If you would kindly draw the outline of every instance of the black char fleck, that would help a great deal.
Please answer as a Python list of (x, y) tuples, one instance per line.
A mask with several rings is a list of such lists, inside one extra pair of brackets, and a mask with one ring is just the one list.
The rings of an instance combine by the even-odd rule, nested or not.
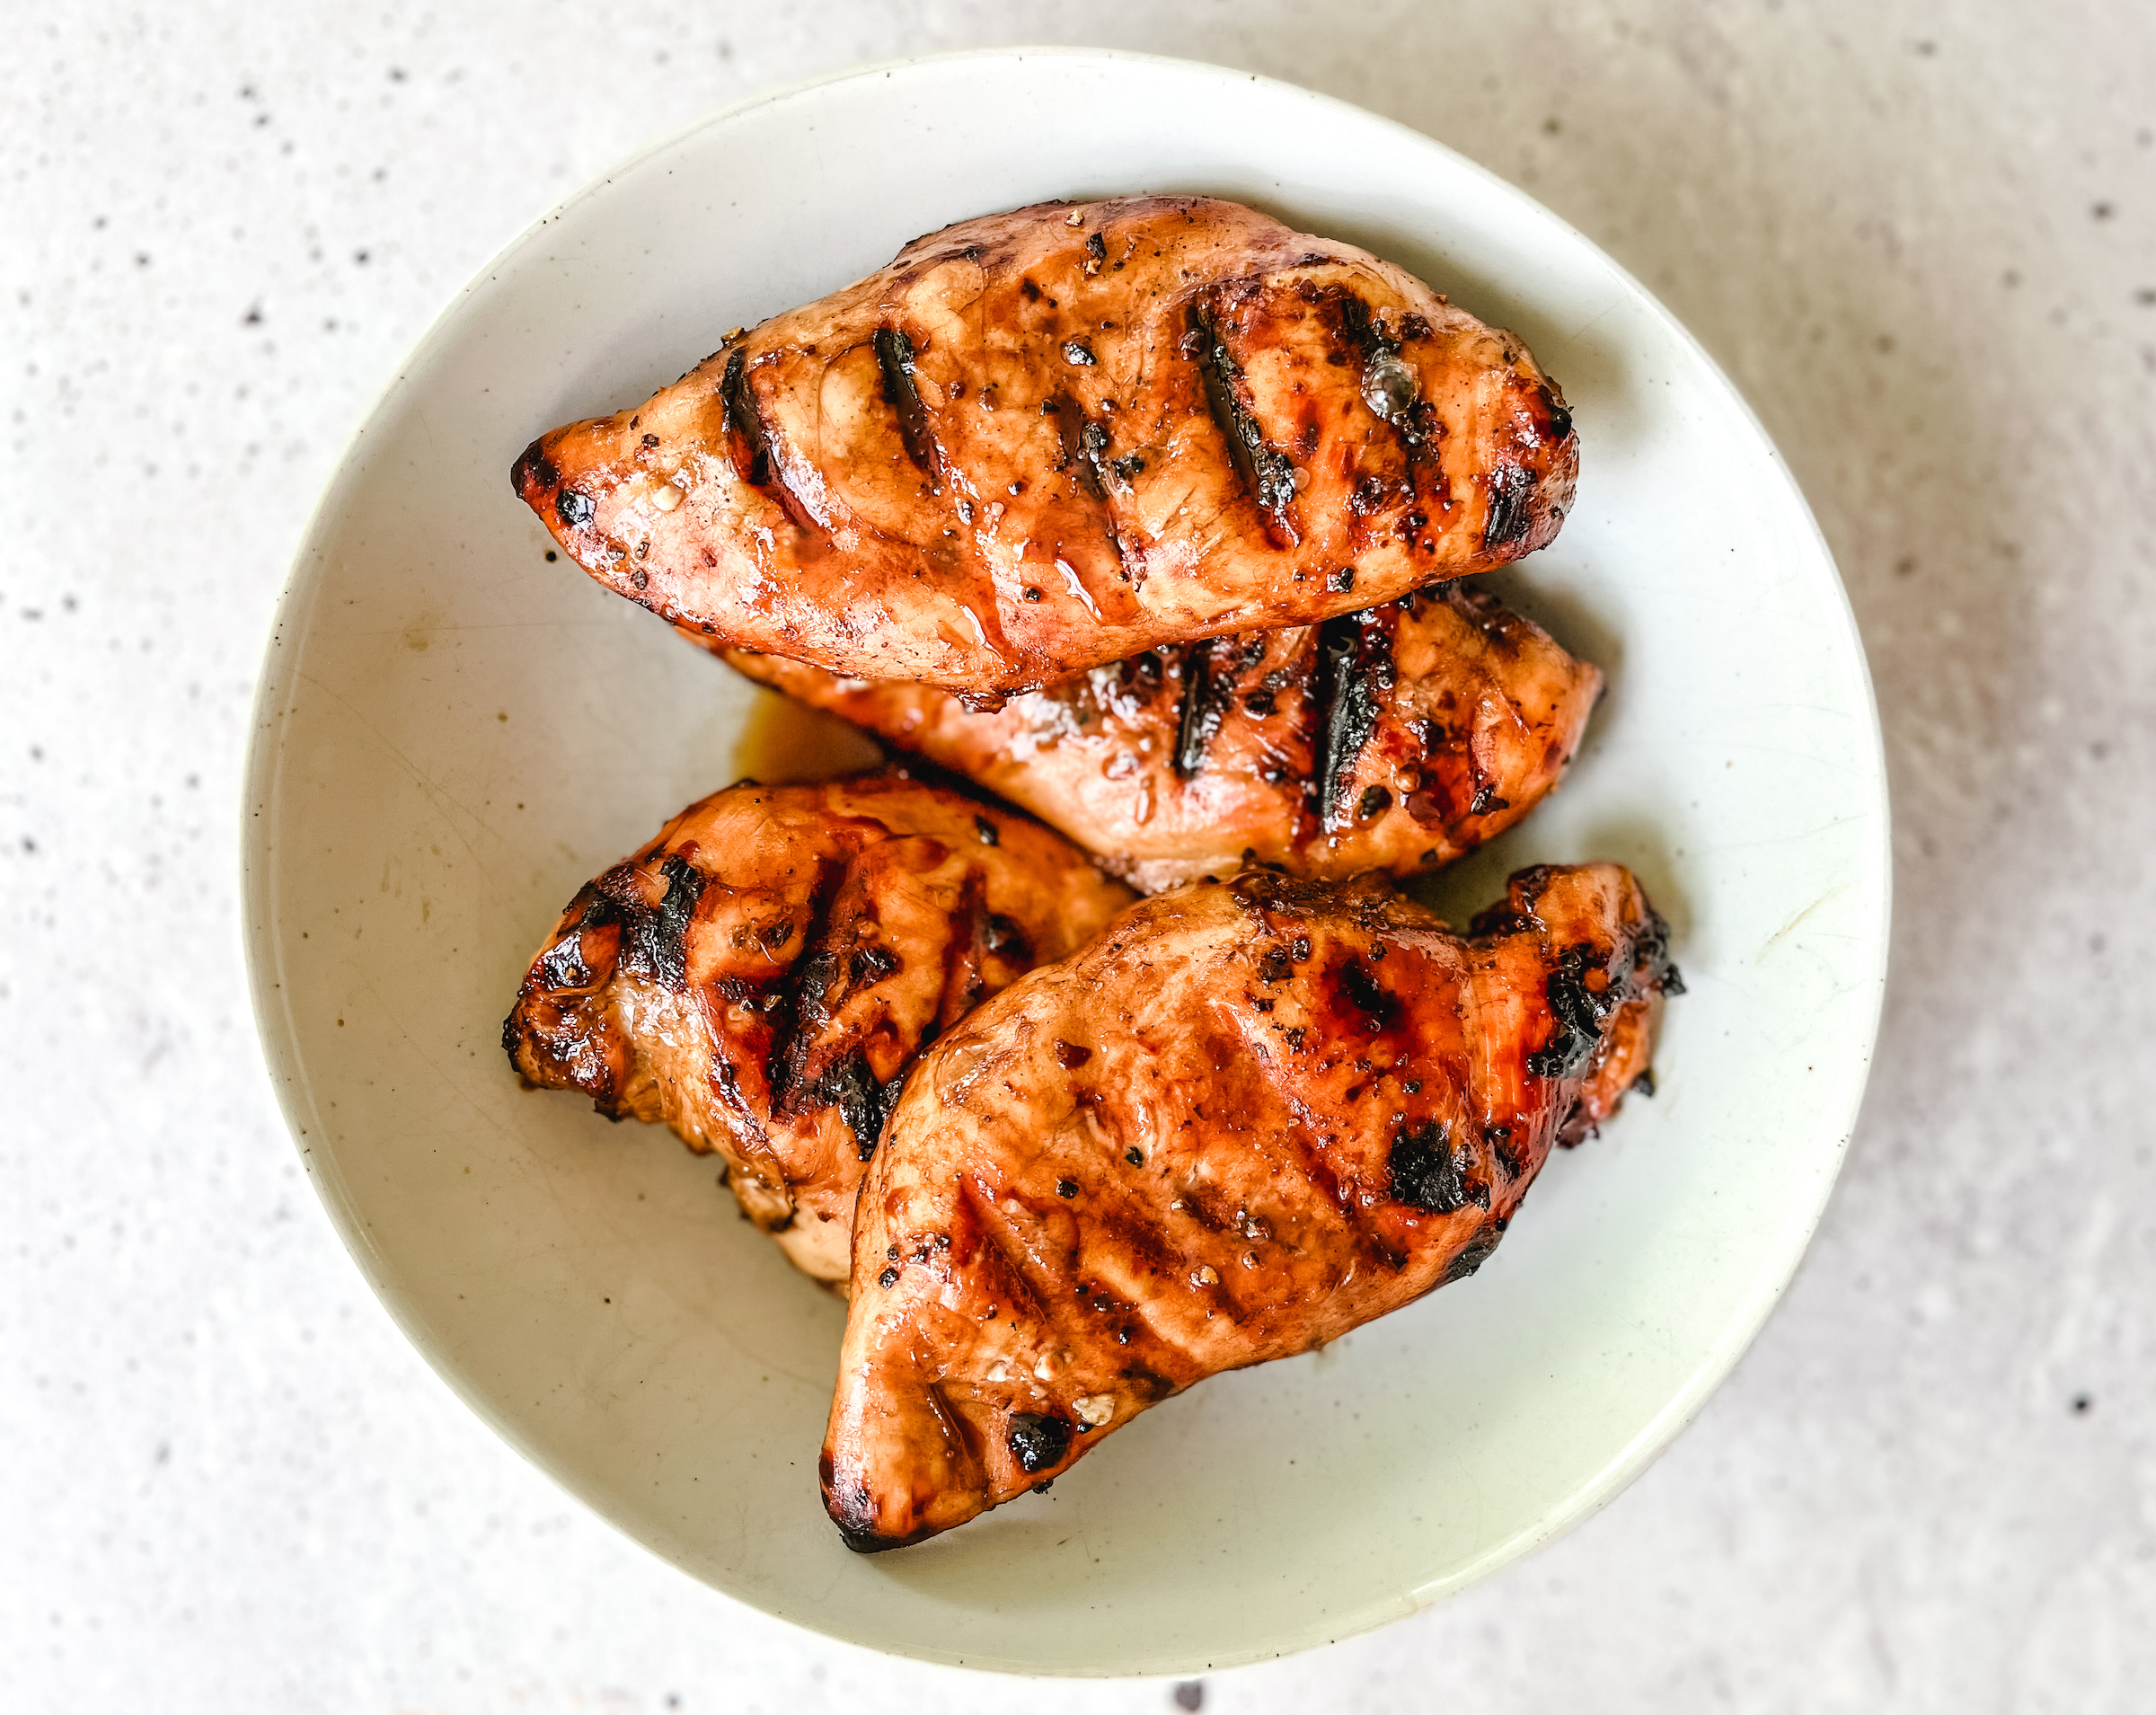
[(1012, 1414), (1006, 1439), (1020, 1469), (1029, 1476), (1059, 1464), (1067, 1454), (1072, 1439), (1072, 1427), (1065, 1419), (1040, 1414), (1018, 1412)]
[(1451, 1145), (1446, 1127), (1436, 1120), (1427, 1120), (1415, 1127), (1403, 1127), (1395, 1136), (1388, 1157), (1392, 1198), (1429, 1213), (1448, 1214), (1467, 1206), (1471, 1194), (1462, 1163)]

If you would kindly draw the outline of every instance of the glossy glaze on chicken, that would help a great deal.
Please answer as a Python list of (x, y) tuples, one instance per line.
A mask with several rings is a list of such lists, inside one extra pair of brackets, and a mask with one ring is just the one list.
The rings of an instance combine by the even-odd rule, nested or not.
[(528, 1083), (581, 1092), (604, 1113), (667, 1124), (694, 1149), (722, 1155), (742, 1208), (813, 1277), (844, 1280), (855, 1189), (900, 1081), (921, 1048), (1036, 963), (1061, 959), (1087, 941), (1132, 895), (1098, 872), (1071, 844), (1021, 815), (889, 772), (811, 785), (731, 787), (685, 809), (647, 846), (579, 890), (530, 968), (503, 1031), (504, 1047)]
[(840, 674), (991, 693), (1038, 686), (1166, 644), (1326, 619), (1517, 558), (1552, 538), (1572, 498), (1577, 447), (1561, 396), (1517, 340), (1454, 307), (1405, 271), (1350, 245), (1303, 234), (1236, 204), (1188, 196), (1031, 207), (965, 222), (915, 241), (879, 273), (744, 332), (641, 407), (546, 434), (516, 463), (515, 486), (588, 572), (700, 639), (803, 660)]
[(1309, 1350), (1474, 1269), (1490, 1254), (1552, 1145), (1584, 1136), (1648, 1069), (1661, 995), (1676, 987), (1662, 924), (1625, 870), (1600, 864), (1524, 871), (1464, 940), (1374, 879), (1340, 886), (1296, 883), (1262, 871), (1160, 895), (1130, 909), (1078, 956), (1021, 978), (922, 1056), (895, 1109), (856, 1210), (852, 1303), (823, 1465), (827, 1510), (856, 1549), (897, 1547), (946, 1529), (1056, 1475), (1134, 1415), (1211, 1374)]
[(1441, 866), (1513, 825), (1554, 788), (1578, 746), (1602, 685), (1601, 673), (1473, 586), (1453, 583), (1325, 623), (1161, 649), (983, 711), (932, 685), (846, 679), (778, 657), (729, 650), (726, 659), (743, 672), (998, 792), (1071, 835), (1111, 871), (1148, 892), (1259, 862), (1318, 880), (1375, 871), (1402, 877)]

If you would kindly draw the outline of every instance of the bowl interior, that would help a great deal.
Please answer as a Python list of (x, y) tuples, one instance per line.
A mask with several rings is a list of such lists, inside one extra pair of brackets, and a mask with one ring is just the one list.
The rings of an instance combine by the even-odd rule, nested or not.
[[(1838, 1167), (1866, 1073), (1883, 972), (1887, 884), (1880, 745), (1860, 649), (1827, 552), (1771, 446), (1721, 376), (1639, 287), (1552, 216), (1433, 143), (1324, 98), (1218, 69), (1095, 53), (1024, 52), (933, 59), (823, 83), (738, 108), (649, 151), (536, 225), (465, 291), (411, 359), (356, 439), (300, 553), (264, 675), (248, 807), (250, 947), (267, 1052), (306, 1164), (368, 1277), (426, 1356), (508, 1440), (623, 1529), (723, 1591), (808, 1626), (893, 1652), (1037, 1672), (1169, 1672), (1283, 1654), (1401, 1614), (1495, 1568), (1605, 1500), (1666, 1442), (1736, 1359), (1791, 1274)], [(653, 1128), (611, 1126), (567, 1096), (521, 1092), (497, 1040), (524, 964), (569, 896), (685, 803), (742, 772), (841, 765), (847, 738), (772, 718), (766, 699), (559, 560), (507, 482), (511, 459), (541, 429), (643, 398), (748, 323), (861, 276), (923, 230), (1042, 198), (1144, 190), (1221, 193), (1375, 249), (1527, 340), (1573, 404), (1585, 453), (1577, 508), (1556, 545), (1498, 579), (1506, 596), (1607, 670), (1612, 686), (1568, 785), (1519, 830), (1429, 886), (1439, 904), (1471, 911), (1521, 863), (1611, 856), (1632, 865), (1671, 922), (1689, 992), (1668, 1011), (1657, 1099), (1634, 1101), (1604, 1136), (1552, 1162), (1500, 1253), (1481, 1273), (1313, 1356), (1218, 1379), (1144, 1416), (1054, 1487), (919, 1549), (866, 1559), (847, 1552), (820, 1512), (815, 1469), (844, 1313), (737, 1216), (713, 1170)]]

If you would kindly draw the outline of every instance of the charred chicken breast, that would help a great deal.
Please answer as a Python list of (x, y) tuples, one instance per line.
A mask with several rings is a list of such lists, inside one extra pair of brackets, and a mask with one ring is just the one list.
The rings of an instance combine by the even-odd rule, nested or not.
[(1552, 538), (1571, 499), (1577, 448), (1563, 399), (1517, 340), (1457, 309), (1401, 270), (1351, 245), (1300, 234), (1245, 207), (1197, 197), (1148, 197), (1036, 207), (964, 222), (918, 240), (868, 279), (736, 335), (680, 381), (633, 410), (552, 430), (516, 461), (514, 485), (590, 575), (701, 640), (785, 656), (840, 674), (993, 693), (1037, 686), (1160, 646), (1259, 628), (1313, 623), (1519, 557)]
[(689, 806), (649, 844), (579, 890), (530, 968), (503, 1031), (504, 1048), (528, 1083), (579, 1091), (605, 1114), (668, 1124), (692, 1149), (722, 1155), (741, 1207), (810, 1276), (844, 1280), (855, 1190), (898, 1083), (921, 1048), (1038, 961), (1063, 959), (1132, 897), (1061, 837), (1021, 816), (891, 772), (809, 785), (764, 787), (747, 782)]
[(741, 671), (997, 791), (1069, 835), (1113, 871), (1149, 892), (1258, 862), (1302, 876), (1335, 880), (1374, 871), (1403, 877), (1448, 862), (1516, 822), (1556, 785), (1580, 741), (1603, 676), (1471, 585), (1448, 584), (1318, 625), (1241, 634), (1148, 652), (983, 711), (933, 685), (844, 678), (782, 658), (730, 650), (725, 658)]
[(949, 1528), (1055, 1476), (1139, 1411), (1215, 1373), (1308, 1350), (1475, 1269), (1491, 1252), (1552, 1145), (1578, 1139), (1648, 1071), (1661, 995), (1677, 987), (1662, 924), (1625, 870), (1600, 864), (1524, 871), (1464, 939), (1374, 879), (1340, 886), (1294, 882), (1263, 871), (1165, 893), (1131, 908), (1076, 957), (1024, 976), (926, 1052), (907, 1081), (862, 1190), (853, 1239), (853, 1292), (823, 1465), (826, 1504), (852, 1546), (897, 1547)]

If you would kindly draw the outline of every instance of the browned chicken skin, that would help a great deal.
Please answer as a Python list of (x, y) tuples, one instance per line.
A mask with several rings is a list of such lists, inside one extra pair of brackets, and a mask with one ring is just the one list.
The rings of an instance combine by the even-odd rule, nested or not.
[(1552, 538), (1571, 499), (1577, 447), (1561, 396), (1516, 340), (1458, 310), (1402, 270), (1350, 245), (1299, 234), (1247, 208), (1197, 197), (1148, 197), (1032, 208), (964, 222), (915, 241), (879, 274), (745, 332), (637, 410), (553, 430), (517, 461), (513, 482), (579, 565), (699, 639), (805, 660), (835, 673), (992, 693), (1037, 686), (1165, 644), (1324, 619), (1520, 557)]
[(1020, 978), (922, 1056), (894, 1110), (856, 1210), (853, 1299), (823, 1463), (826, 1505), (850, 1544), (865, 1551), (920, 1541), (1054, 1477), (1129, 1418), (1211, 1374), (1308, 1350), (1476, 1269), (1495, 1246), (1553, 1143), (1577, 1140), (1648, 1069), (1662, 994), (1680, 987), (1665, 955), (1666, 929), (1625, 870), (1597, 864), (1524, 871), (1465, 941), (1374, 879), (1342, 886), (1294, 883), (1264, 871), (1166, 893), (1129, 909), (1081, 954)]
[(1023, 817), (890, 772), (807, 786), (736, 785), (687, 808), (649, 845), (579, 890), (529, 970), (503, 1032), (504, 1048), (528, 1083), (584, 1092), (603, 1113), (668, 1124), (694, 1150), (720, 1154), (742, 1207), (817, 1278), (844, 1280), (855, 1190), (899, 1081), (922, 1047), (1037, 962), (1065, 958), (1132, 897), (1059, 836)]
[(1339, 880), (1372, 871), (1401, 877), (1445, 864), (1516, 822), (1559, 782), (1600, 693), (1602, 675), (1485, 592), (1454, 583), (1325, 623), (1162, 649), (982, 711), (932, 685), (846, 679), (778, 657), (729, 650), (725, 658), (741, 671), (994, 790), (1071, 835), (1111, 871), (1149, 892), (1258, 862), (1309, 878)]

